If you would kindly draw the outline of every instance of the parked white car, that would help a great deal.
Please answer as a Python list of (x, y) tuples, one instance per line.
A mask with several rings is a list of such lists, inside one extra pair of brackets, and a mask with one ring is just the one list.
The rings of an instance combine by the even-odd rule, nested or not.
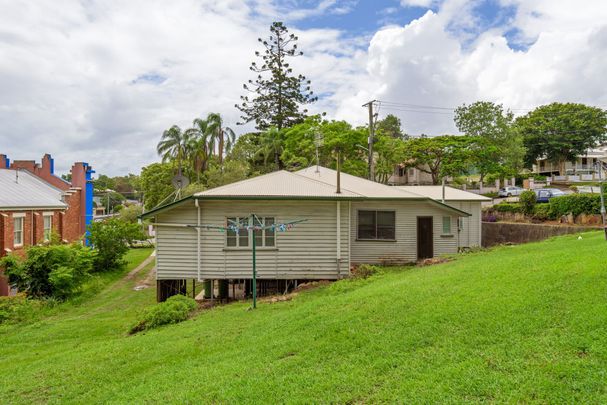
[(506, 197), (519, 196), (525, 189), (515, 186), (506, 186), (508, 187), (501, 188), (498, 192), (498, 196), (501, 197)]

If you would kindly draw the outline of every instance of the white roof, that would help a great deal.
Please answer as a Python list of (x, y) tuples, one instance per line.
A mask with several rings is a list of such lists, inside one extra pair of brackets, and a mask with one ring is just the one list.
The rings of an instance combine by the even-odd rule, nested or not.
[(46, 208), (53, 209), (63, 209), (68, 206), (62, 202), (62, 191), (52, 186), (25, 170), (0, 169), (0, 209)]
[[(355, 176), (341, 172), (340, 177), (340, 186), (343, 194), (344, 190), (351, 191), (368, 198), (383, 198), (416, 199), (424, 199), (424, 196), (405, 190), (400, 190), (396, 188)], [(337, 182), (337, 171), (319, 166), (320, 167), (313, 166), (308, 168), (297, 171), (295, 174), (301, 176), (331, 185), (331, 189), (335, 190)]]
[(198, 197), (288, 197), (314, 198), (325, 197), (338, 198), (340, 197), (349, 198), (364, 197), (359, 194), (348, 190), (342, 190), (342, 194), (336, 194), (335, 187), (325, 183), (307, 178), (288, 171), (282, 170), (211, 189), (194, 194)]
[[(445, 188), (445, 201), (490, 201), (492, 199), (481, 195), (447, 186)], [(424, 196), (438, 201), (442, 200), (442, 186), (438, 185), (434, 186), (396, 186), (394, 187), (407, 192), (410, 192)]]
[(318, 198), (346, 198), (350, 199), (363, 198), (427, 199), (426, 197), (398, 189), (344, 173), (340, 173), (340, 194), (336, 193), (337, 175), (335, 170), (319, 167), (317, 172), (316, 166), (297, 171), (298, 172), (279, 171), (196, 193), (195, 197), (233, 197)]

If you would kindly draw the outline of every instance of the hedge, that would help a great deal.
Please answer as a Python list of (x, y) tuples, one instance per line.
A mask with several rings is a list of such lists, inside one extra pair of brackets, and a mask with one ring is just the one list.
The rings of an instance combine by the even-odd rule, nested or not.
[(575, 216), (582, 214), (600, 214), (600, 196), (593, 194), (571, 194), (564, 196), (551, 198), (549, 201), (549, 209), (551, 217), (556, 218), (566, 215), (571, 214)]

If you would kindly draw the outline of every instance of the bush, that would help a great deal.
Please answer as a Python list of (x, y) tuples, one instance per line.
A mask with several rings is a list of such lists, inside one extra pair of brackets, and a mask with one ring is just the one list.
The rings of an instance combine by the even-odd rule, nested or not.
[(503, 202), (498, 204), (497, 204), (492, 207), (492, 210), (499, 212), (505, 212), (522, 213), (523, 209), (521, 205), (517, 203), (509, 203)]
[(549, 204), (536, 204), (533, 209), (532, 217), (535, 219), (540, 220), (544, 220), (551, 219), (552, 217)]
[(62, 300), (66, 299), (78, 292), (83, 282), (87, 277), (92, 269), (95, 258), (94, 252), (90, 249), (78, 244), (70, 245), (55, 245), (33, 246), (27, 249), (25, 260), (14, 255), (10, 255), (0, 260), (0, 266), (4, 267), (4, 272), (10, 284), (29, 297), (52, 297)]
[(126, 207), (120, 211), (119, 218), (125, 222), (130, 223), (137, 223), (139, 217), (143, 211), (143, 207), (140, 205), (131, 205)]
[(95, 260), (93, 266), (94, 272), (103, 272), (116, 270), (121, 268), (126, 264), (123, 259), (129, 248), (135, 240), (142, 240), (146, 238), (141, 230), (139, 225), (135, 223), (128, 223), (118, 218), (112, 218), (104, 221), (94, 222), (88, 227), (89, 235), (89, 240), (96, 252)]
[(519, 198), (519, 200), (523, 213), (528, 215), (532, 213), (537, 199), (535, 192), (531, 190), (527, 190), (522, 192)]
[(52, 300), (36, 300), (27, 298), (24, 293), (20, 293), (13, 296), (0, 296), (0, 324), (8, 322), (19, 322), (30, 319), (34, 316), (39, 309), (52, 303)]
[(566, 196), (556, 197), (549, 200), (550, 212), (553, 217), (557, 218), (566, 215), (571, 214), (575, 216), (582, 214), (600, 214), (600, 196), (591, 194), (571, 194)]
[(187, 319), (191, 312), (197, 308), (197, 304), (194, 299), (180, 295), (176, 295), (169, 298), (164, 302), (157, 304), (151, 308), (144, 312), (141, 320), (131, 328), (129, 333), (133, 334), (141, 331), (155, 328), (163, 325), (179, 323)]
[(380, 267), (366, 264), (361, 264), (354, 269), (353, 273), (353, 277), (356, 278), (360, 278), (365, 279), (369, 277), (374, 275), (379, 274), (383, 271)]

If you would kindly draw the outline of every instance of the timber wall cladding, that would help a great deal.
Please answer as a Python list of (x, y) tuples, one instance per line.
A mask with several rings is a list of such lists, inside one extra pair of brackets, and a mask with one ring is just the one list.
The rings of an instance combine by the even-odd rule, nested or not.
[(482, 247), (489, 247), (502, 244), (512, 243), (518, 244), (544, 240), (551, 237), (569, 234), (600, 230), (600, 228), (594, 227), (548, 225), (515, 223), (493, 222), (482, 222)]

